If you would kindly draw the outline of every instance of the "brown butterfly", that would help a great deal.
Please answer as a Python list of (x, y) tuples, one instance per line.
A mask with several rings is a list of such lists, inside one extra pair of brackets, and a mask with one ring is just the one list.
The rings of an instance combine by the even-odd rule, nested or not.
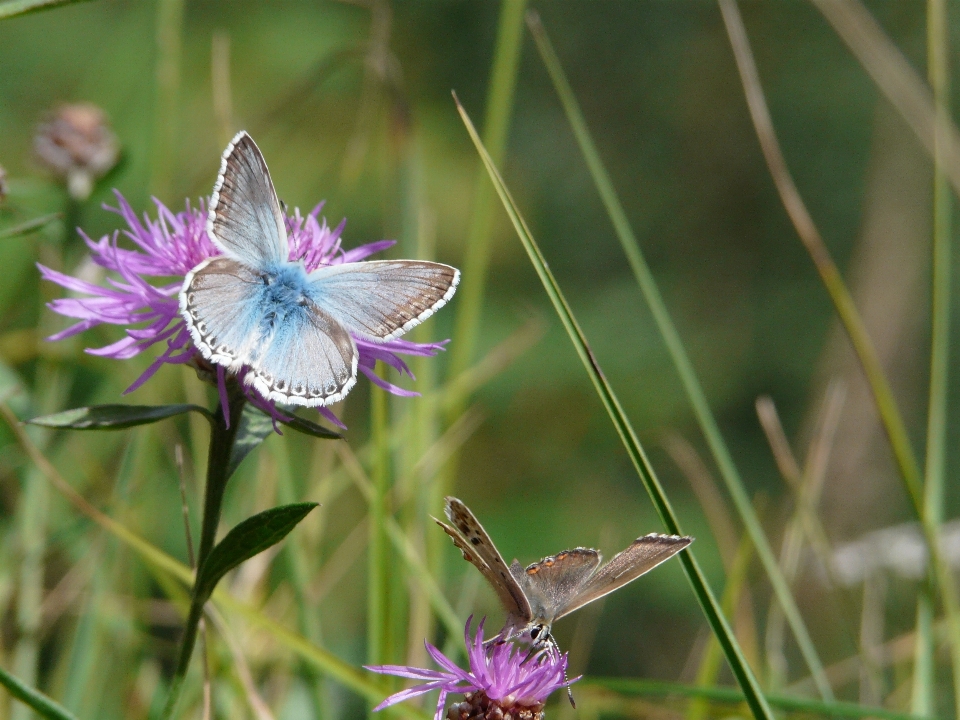
[(486, 531), (465, 504), (457, 498), (446, 497), (445, 513), (452, 526), (434, 518), (462, 552), (465, 559), (472, 563), (494, 588), (507, 614), (506, 625), (497, 640), (504, 641), (519, 637), (529, 639), (535, 648), (556, 645), (551, 633), (552, 623), (585, 605), (618, 589), (654, 568), (689, 545), (694, 538), (653, 533), (640, 537), (602, 566), (600, 551), (580, 547), (549, 556), (524, 568), (516, 560), (508, 567)]

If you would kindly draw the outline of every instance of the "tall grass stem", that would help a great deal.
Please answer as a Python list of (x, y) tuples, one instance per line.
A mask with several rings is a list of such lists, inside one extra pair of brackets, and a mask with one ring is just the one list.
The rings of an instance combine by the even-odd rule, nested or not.
[[(942, 599), (948, 627), (957, 713), (960, 717), (960, 600), (951, 569), (944, 559), (939, 543), (938, 528), (927, 515), (918, 463), (895, 399), (865, 325), (842, 278), (793, 181), (778, 142), (741, 17), (734, 0), (720, 0), (723, 13), (743, 85), (748, 106), (769, 170), (786, 209), (824, 284), (864, 371), (895, 457), (906, 492), (921, 523), (933, 573)], [(821, 10), (830, 17), (838, 13), (851, 22), (861, 24), (860, 32), (876, 32), (863, 23), (873, 20), (860, 5), (851, 3), (836, 3), (831, 10), (820, 4)], [(952, 137), (953, 129), (940, 126), (940, 130), (949, 135), (951, 152), (955, 147)], [(852, 18), (847, 16), (847, 10), (855, 11)]]
[[(485, 149), (467, 113), (457, 101), (461, 117), (517, 233), (567, 333), (615, 427), (633, 464), (661, 519), (670, 533), (682, 534), (678, 520), (662, 487), (629, 421), (590, 348), (584, 335), (501, 176)], [(773, 715), (756, 678), (747, 663), (733, 633), (725, 619), (722, 610), (689, 548), (679, 554), (679, 558), (710, 626), (720, 642), (733, 673), (742, 688), (754, 718), (772, 720)]]
[(373, 665), (381, 664), (387, 661), (385, 655), (389, 642), (388, 632), (389, 572), (389, 540), (386, 529), (388, 498), (390, 487), (390, 473), (391, 457), (389, 435), (388, 401), (385, 393), (374, 391), (370, 395), (371, 409), (371, 438), (375, 449), (372, 477), (372, 491), (368, 507), (369, 521), (367, 611), (367, 663)]
[(581, 111), (555, 52), (538, 17), (531, 13), (527, 18), (538, 49), (560, 99), (596, 186), (642, 292), (650, 308), (723, 479), (755, 548), (802, 653), (804, 659), (817, 683), (818, 691), (825, 700), (833, 699), (833, 695), (811, 637), (751, 503), (750, 499), (711, 411), (704, 391), (698, 379), (651, 271), (645, 260), (610, 178), (600, 158)]
[(158, 0), (156, 37), (157, 49), (156, 74), (156, 106), (150, 188), (153, 195), (164, 200), (170, 199), (177, 156), (179, 105), (183, 24), (185, 0)]
[[(451, 348), (450, 375), (457, 375), (466, 370), (473, 361), (480, 328), (480, 319), (490, 262), (492, 229), (497, 207), (497, 200), (481, 162), (477, 169), (472, 214), (466, 242), (466, 253), (462, 266), (462, 282), (458, 294), (457, 310), (453, 336), (457, 341)], [(514, 103), (516, 80), (520, 61), (526, 0), (504, 0), (501, 6), (495, 50), (486, 100), (482, 138), (495, 163), (502, 164)], [(459, 413), (454, 409), (450, 413), (455, 421)]]
[[(946, 453), (948, 398), (952, 246), (952, 193), (944, 165), (944, 157), (949, 155), (951, 136), (946, 130), (950, 124), (949, 27), (945, 0), (927, 0), (928, 79), (933, 92), (936, 121), (934, 127), (933, 213), (930, 378), (928, 409), (924, 483), (924, 513), (937, 537), (943, 520), (944, 480)], [(912, 709), (916, 714), (933, 714), (935, 710), (935, 671), (932, 623), (935, 579), (932, 572), (930, 580), (921, 585), (918, 602)], [(960, 693), (960, 683), (956, 683), (955, 692)], [(956, 710), (960, 717), (960, 697)]]

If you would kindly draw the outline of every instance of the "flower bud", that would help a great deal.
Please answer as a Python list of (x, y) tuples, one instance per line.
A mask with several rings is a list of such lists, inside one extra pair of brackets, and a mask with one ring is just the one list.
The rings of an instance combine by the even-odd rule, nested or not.
[(62, 104), (50, 117), (38, 125), (34, 140), (34, 150), (40, 161), (59, 179), (65, 181), (70, 196), (79, 201), (85, 200), (92, 192), (95, 180), (106, 174), (117, 162), (119, 155), (119, 144), (105, 113), (98, 107), (90, 103)]

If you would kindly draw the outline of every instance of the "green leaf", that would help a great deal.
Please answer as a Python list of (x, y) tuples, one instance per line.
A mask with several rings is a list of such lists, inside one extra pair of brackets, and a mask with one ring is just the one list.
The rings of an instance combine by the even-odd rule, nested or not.
[(273, 424), (271, 418), (264, 413), (247, 404), (244, 408), (226, 472), (226, 477), (230, 478), (246, 456), (262, 443), (273, 431)]
[[(246, 456), (263, 442), (274, 430), (273, 421), (268, 415), (248, 404), (244, 410), (227, 471), (227, 477), (231, 476)], [(313, 422), (297, 416), (291, 415), (289, 420), (279, 420), (280, 423), (301, 433), (323, 439), (342, 439), (342, 435)]]
[(289, 420), (281, 420), (280, 422), (285, 426), (304, 434), (323, 439), (342, 439), (343, 436), (339, 433), (328, 429), (318, 424), (295, 415), (291, 415)]
[(34, 418), (24, 422), (29, 424), (52, 428), (87, 430), (114, 430), (152, 423), (189, 412), (198, 412), (210, 419), (210, 413), (200, 406), (188, 404), (157, 406), (142, 406), (118, 404), (102, 405), (76, 408), (58, 413)]
[(41, 716), (50, 720), (77, 720), (76, 716), (44, 694), (26, 684), (0, 667), (0, 682), (12, 696), (29, 706)]
[(87, 1), (88, 0), (8, 0), (5, 2), (0, 2), (0, 19), (3, 19), (49, 9), (64, 5)]
[[(39, 230), (48, 224), (62, 217), (62, 213), (54, 213), (39, 217), (5, 229), (0, 232), (0, 240), (10, 239), (24, 236)], [(0, 5), (1, 10), (3, 5)]]
[(221, 578), (229, 571), (238, 565), (281, 541), (318, 503), (303, 502), (272, 508), (251, 517), (234, 527), (212, 551), (198, 572), (195, 595), (203, 601), (208, 598)]

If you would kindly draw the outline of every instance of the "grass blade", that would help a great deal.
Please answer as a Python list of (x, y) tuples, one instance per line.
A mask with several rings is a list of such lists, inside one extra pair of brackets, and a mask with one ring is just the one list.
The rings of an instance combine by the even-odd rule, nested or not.
[[(28, 235), (41, 229), (50, 223), (60, 219), (64, 213), (53, 213), (18, 224), (0, 231), (0, 240), (12, 239)], [(0, 5), (0, 12), (1, 14), (4, 6)]]
[[(924, 513), (937, 536), (943, 519), (943, 504), (948, 398), (951, 263), (952, 197), (943, 159), (950, 142), (943, 132), (950, 124), (950, 86), (947, 6), (945, 0), (929, 0), (927, 17), (928, 75), (934, 94), (935, 121), (934, 132), (934, 153), (931, 342), (930, 374), (924, 484)], [(930, 572), (928, 582), (921, 585), (918, 599), (913, 687), (911, 710), (918, 714), (932, 714), (936, 709), (933, 624), (935, 575)]]
[[(543, 285), (622, 441), (640, 478), (668, 531), (675, 534), (683, 534), (675, 514), (618, 400), (606, 379), (543, 256), (466, 112), (457, 101), (458, 111), (487, 170), (496, 190)], [(738, 644), (722, 613), (721, 609), (691, 551), (687, 549), (678, 556), (710, 625), (721, 644), (734, 674), (743, 689), (746, 700), (756, 718), (773, 719), (772, 712), (764, 697), (757, 681), (745, 660)]]
[(960, 133), (952, 122), (937, 128), (940, 117), (935, 108), (935, 102), (929, 88), (862, 3), (855, 0), (811, 0), (868, 73), (879, 89), (893, 105), (916, 135), (931, 158), (939, 154), (941, 168), (949, 178), (955, 192), (960, 194)]
[[(455, 376), (466, 370), (473, 360), (478, 333), (490, 255), (490, 241), (496, 199), (486, 178), (486, 172), (481, 164), (476, 180), (473, 213), (466, 241), (466, 253), (463, 263), (454, 333), (456, 341), (451, 348), (450, 373)], [(483, 138), (489, 153), (496, 163), (502, 162), (513, 107), (514, 91), (520, 58), (523, 24), (526, 0), (506, 0), (502, 5), (494, 60), (486, 103), (483, 130)], [(460, 414), (452, 413), (454, 420)]]
[(41, 716), (53, 720), (77, 720), (76, 716), (52, 699), (24, 683), (0, 667), (0, 682), (14, 698), (19, 700), (31, 708)]
[[(588, 678), (580, 680), (579, 687), (599, 687), (625, 694), (649, 696), (654, 695), (668, 695), (709, 700), (724, 703), (736, 703), (745, 701), (744, 694), (734, 688), (713, 687), (709, 688), (670, 682), (628, 678)], [(919, 716), (877, 707), (869, 707), (850, 702), (838, 701), (828, 702), (778, 695), (766, 695), (770, 705), (780, 710), (806, 713), (820, 717), (847, 718), (873, 718), (887, 720), (933, 720), (933, 716)]]
[[(917, 461), (897, 405), (867, 330), (838, 269), (831, 257), (793, 181), (778, 143), (741, 18), (734, 0), (719, 0), (743, 84), (750, 113), (768, 166), (783, 203), (801, 239), (813, 260), (863, 368), (896, 459), (905, 488), (921, 524), (931, 563), (931, 573), (940, 592), (947, 621), (952, 666), (956, 713), (960, 717), (960, 599), (950, 566), (946, 562), (940, 549), (938, 523), (928, 516)], [(897, 66), (896, 50), (882, 47), (888, 41), (867, 11), (856, 2), (824, 3), (814, 0), (852, 47), (865, 48), (852, 41), (858, 38), (880, 56), (882, 70), (870, 64), (879, 57), (860, 57), (864, 64), (885, 91), (884, 83), (895, 76), (901, 89), (923, 90), (922, 80), (908, 76), (912, 71), (901, 56)], [(946, 140), (948, 153), (941, 155), (951, 173), (955, 165), (952, 154), (958, 146), (954, 138), (957, 130), (951, 126), (937, 128), (937, 133)]]
[(0, 3), (0, 19), (5, 19), (17, 16), (45, 10), (52, 9), (57, 7), (87, 1), (85, 0), (8, 0), (5, 2)]
[(790, 590), (751, 503), (741, 478), (710, 409), (705, 394), (637, 241), (608, 174), (600, 158), (581, 111), (550, 42), (537, 16), (529, 14), (528, 21), (541, 56), (555, 87), (599, 193), (636, 278), (670, 354), (722, 477), (759, 557), (822, 697), (826, 700), (832, 699), (833, 695), (814, 645)]

